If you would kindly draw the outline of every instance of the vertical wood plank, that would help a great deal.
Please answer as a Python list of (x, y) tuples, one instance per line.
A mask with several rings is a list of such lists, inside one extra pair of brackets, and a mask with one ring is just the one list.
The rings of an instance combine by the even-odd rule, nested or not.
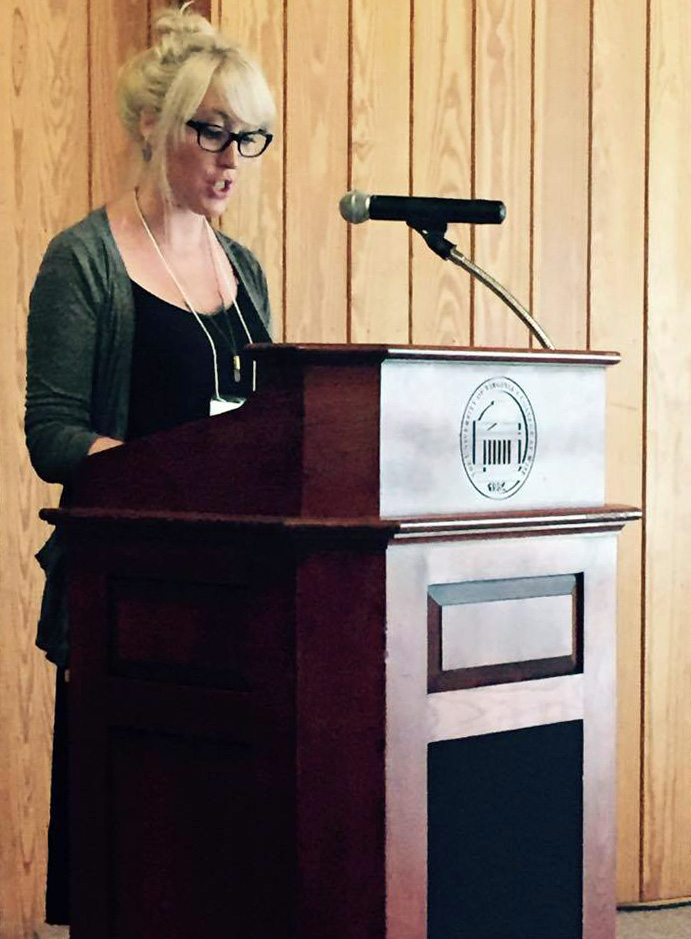
[[(436, 0), (429, 2), (417, 0), (414, 14), (412, 190), (414, 194), (463, 198), (471, 195), (472, 101), (472, 62), (473, 0)], [(415, 233), (412, 242), (412, 342), (421, 344), (468, 345), (470, 332), (470, 279), (465, 272), (433, 255)], [(470, 230), (468, 226), (450, 226), (449, 237), (466, 256), (470, 253)]]
[(132, 157), (132, 145), (119, 120), (115, 92), (118, 69), (131, 55), (145, 48), (148, 42), (149, 18), (147, 5), (139, 0), (91, 0), (89, 8), (90, 25), (91, 127), (92, 189), (92, 206), (98, 206), (112, 198), (133, 181), (128, 171)]
[(220, 0), (195, 0), (194, 6), (194, 10), (208, 19), (216, 25), (219, 21), (219, 6)]
[[(624, 7), (615, 0), (596, 0), (594, 7), (591, 277), (591, 343), (595, 349), (616, 349), (622, 353), (622, 362), (608, 373), (607, 451), (609, 500), (642, 505), (643, 413), (643, 332), (645, 224), (645, 134), (646, 0), (633, 0)], [(626, 527), (619, 540), (618, 589), (618, 900), (637, 901), (640, 895), (640, 848), (641, 620), (641, 594), (640, 575), (642, 560), (641, 525)]]
[[(477, 5), (475, 192), (477, 198), (500, 199), (507, 205), (507, 217), (500, 226), (476, 226), (474, 260), (500, 282), (525, 306), (529, 304), (530, 276), (531, 146), (532, 12), (531, 3), (507, 3), (503, 0), (488, 0)], [(523, 347), (529, 344), (528, 331), (502, 301), (480, 284), (475, 287), (474, 315), (475, 319), (474, 340), (478, 346)]]
[[(392, 4), (373, 4), (367, 0), (355, 0), (353, 5), (352, 138), (352, 177), (350, 186), (371, 193), (407, 194), (409, 182), (410, 73), (410, 0)], [(352, 264), (351, 302), (351, 342), (408, 342), (409, 252), (408, 230), (403, 223), (377, 221), (354, 227), (351, 234)]]
[(25, 337), (28, 294), (49, 236), (85, 213), (88, 206), (87, 67), (86, 29), (74, 27), (87, 21), (86, 0), (52, 0), (39, 4), (24, 0), (0, 4), (0, 85), (3, 103), (0, 113), (0, 297), (4, 314), (4, 340), (0, 345), (0, 682), (0, 933), (4, 939), (29, 939), (43, 912), (54, 672), (46, 664), (34, 644), (42, 576), (33, 556), (48, 530), (37, 518), (38, 508), (55, 501), (56, 491), (39, 482), (28, 464), (22, 427), (25, 375)]
[(241, 4), (224, 2), (221, 7), (220, 22), (224, 34), (244, 47), (260, 63), (275, 98), (277, 109), (276, 123), (273, 129), (274, 140), (268, 151), (258, 160), (245, 162), (242, 167), (241, 182), (224, 217), (222, 226), (225, 231), (255, 252), (263, 267), (267, 278), (272, 307), (273, 333), (275, 339), (281, 339), (283, 331), (283, 170), (285, 142), (282, 131), (284, 107), (284, 30), (283, 7), (272, 0), (248, 0)]
[(328, 6), (316, 0), (288, 0), (286, 8), (287, 23), (286, 152), (286, 337), (293, 341), (344, 341), (347, 334), (347, 244), (346, 225), (338, 213), (338, 201), (346, 189), (348, 177), (348, 61), (349, 19), (348, 0), (330, 0)]
[(535, 0), (535, 42), (534, 233), (533, 312), (556, 346), (563, 349), (583, 349), (587, 343), (587, 302), (588, 194), (590, 5), (580, 0)]
[(683, 208), (691, 197), (691, 64), (687, 53), (691, 40), (691, 12), (686, 4), (651, 0), (649, 205), (648, 340), (647, 402), (646, 547), (647, 557), (645, 662), (644, 809), (643, 898), (685, 896), (691, 895), (691, 646), (689, 642), (688, 612), (691, 593), (691, 502), (686, 478), (691, 460), (691, 440), (683, 427), (691, 396), (691, 348), (687, 340), (688, 311), (691, 307), (691, 225)]

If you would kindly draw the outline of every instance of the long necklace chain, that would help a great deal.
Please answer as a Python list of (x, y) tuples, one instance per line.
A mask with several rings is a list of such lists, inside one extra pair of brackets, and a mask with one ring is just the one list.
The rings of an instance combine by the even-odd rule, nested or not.
[[(188, 309), (192, 313), (207, 339), (211, 348), (214, 374), (214, 388), (216, 401), (221, 399), (220, 391), (218, 361), (216, 347), (210, 334), (199, 313), (192, 304), (157, 242), (141, 210), (136, 189), (133, 192), (136, 211), (141, 223), (167, 272), (175, 285)], [(212, 240), (214, 236), (208, 221), (204, 219), (207, 235), (207, 245), (209, 249), (215, 279), (221, 302), (222, 309), (226, 309), (220, 287), (218, 266), (214, 257)], [(252, 337), (234, 296), (233, 304), (250, 343)], [(240, 377), (240, 355), (233, 354), (234, 377), (237, 382)], [(256, 369), (253, 361), (252, 378), (252, 390), (256, 389)], [(230, 294), (233, 294), (233, 287), (228, 274), (224, 272)]]
[[(211, 226), (205, 218), (209, 250), (218, 290), (223, 310), (226, 315), (232, 346), (235, 344), (231, 322), (224, 304), (219, 279), (219, 269), (218, 258), (214, 251), (214, 245), (216, 240)], [(226, 286), (233, 298), (232, 303), (249, 343), (253, 343), (252, 337), (237, 300), (238, 285), (231, 282), (229, 272), (224, 268), (222, 273), (226, 281)], [(241, 356), (234, 352), (233, 357), (234, 377), (235, 381), (240, 382)], [(256, 362), (252, 359), (252, 391), (256, 391)], [(215, 324), (221, 333), (219, 325)]]

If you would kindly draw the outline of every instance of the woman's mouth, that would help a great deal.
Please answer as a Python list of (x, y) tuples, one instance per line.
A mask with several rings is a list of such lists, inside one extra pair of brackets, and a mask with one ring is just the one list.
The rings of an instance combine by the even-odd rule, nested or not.
[(216, 196), (225, 196), (230, 192), (232, 185), (232, 180), (228, 179), (220, 179), (215, 182), (212, 187), (213, 191)]

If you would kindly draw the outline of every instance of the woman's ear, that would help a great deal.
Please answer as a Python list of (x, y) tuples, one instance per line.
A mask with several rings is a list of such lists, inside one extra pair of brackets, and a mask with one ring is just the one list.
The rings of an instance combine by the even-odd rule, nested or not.
[(149, 109), (144, 109), (140, 112), (139, 121), (139, 128), (143, 141), (150, 143), (152, 135), (153, 134), (158, 123), (158, 115), (153, 111)]
[(139, 128), (142, 140), (141, 147), (142, 157), (145, 163), (151, 162), (152, 154), (152, 142), (158, 121), (158, 115), (154, 112), (148, 109), (144, 109), (140, 114), (139, 121)]

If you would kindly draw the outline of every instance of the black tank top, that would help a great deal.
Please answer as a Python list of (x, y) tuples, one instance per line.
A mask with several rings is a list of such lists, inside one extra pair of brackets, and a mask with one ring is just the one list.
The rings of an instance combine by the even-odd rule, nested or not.
[[(186, 422), (208, 417), (210, 400), (215, 394), (213, 358), (209, 340), (193, 314), (163, 300), (132, 281), (135, 310), (135, 329), (133, 346), (128, 431), (127, 439), (132, 439), (170, 428)], [(252, 365), (248, 356), (241, 355), (240, 381), (235, 380), (233, 356), (249, 341), (235, 307), (212, 314), (202, 314), (203, 321), (214, 344), (216, 351), (221, 396), (250, 396), (252, 383)], [(246, 320), (245, 312), (251, 303), (240, 281), (236, 301)]]

